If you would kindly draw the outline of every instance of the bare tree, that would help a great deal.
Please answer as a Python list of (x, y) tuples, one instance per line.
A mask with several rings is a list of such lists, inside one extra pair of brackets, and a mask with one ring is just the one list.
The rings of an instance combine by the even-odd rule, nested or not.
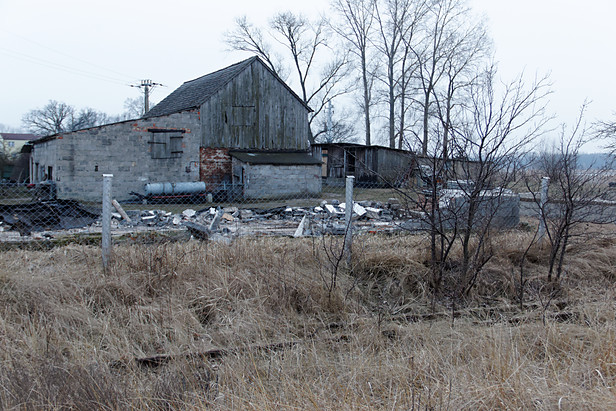
[[(136, 119), (142, 117), (145, 113), (145, 109), (144, 102), (142, 97), (136, 97), (132, 98), (127, 98), (124, 102), (124, 112), (119, 117), (120, 120)], [(157, 103), (150, 101), (151, 106), (153, 106)]]
[(40, 109), (35, 109), (23, 115), (22, 122), (25, 128), (35, 134), (46, 135), (63, 132), (68, 130), (74, 116), (74, 107), (64, 103), (53, 100), (50, 100), (47, 105)]
[[(503, 189), (512, 182), (515, 166), (528, 151), (534, 140), (543, 134), (548, 118), (545, 111), (546, 98), (550, 93), (548, 78), (541, 78), (527, 88), (521, 77), (507, 84), (503, 91), (496, 89), (495, 68), (489, 68), (469, 89), (469, 108), (463, 113), (464, 119), (461, 126), (452, 129), (452, 139), (457, 152), (464, 153), (472, 162), (463, 162), (461, 175), (455, 177), (473, 181), (472, 187), (465, 191), (465, 205), (461, 213), (455, 214), (455, 225), (461, 225), (461, 235), (457, 238), (462, 250), (462, 258), (460, 268), (461, 283), (465, 294), (474, 286), (478, 275), (485, 264), (491, 257), (491, 251), (488, 246), (493, 219), (505, 193)], [(490, 193), (486, 191), (497, 189)]]
[[(446, 274), (451, 279), (446, 288), (452, 297), (463, 297), (473, 289), (485, 265), (492, 256), (491, 234), (494, 228), (500, 228), (503, 224), (501, 212), (510, 195), (506, 188), (512, 182), (514, 166), (528, 151), (534, 140), (543, 133), (547, 119), (545, 115), (545, 106), (549, 92), (549, 85), (545, 77), (528, 86), (519, 78), (498, 89), (493, 67), (488, 67), (469, 88), (468, 101), (460, 115), (461, 121), (454, 124), (450, 131), (451, 143), (457, 153), (455, 161), (449, 164), (442, 159), (442, 135), (429, 146), (429, 156), (419, 157), (422, 178), (427, 184), (426, 189), (419, 188), (401, 192), (406, 199), (409, 207), (418, 210), (423, 222), (420, 227), (428, 231), (430, 239), (430, 263), (432, 270), (431, 285), (435, 293), (440, 293)], [(446, 185), (443, 175), (449, 176), (455, 183), (455, 189)]]
[(465, 0), (435, 0), (429, 4), (424, 27), (424, 35), (422, 40), (410, 48), (418, 62), (416, 80), (420, 94), (417, 101), (422, 111), (422, 122), (421, 151), (424, 156), (428, 153), (430, 126), (430, 120), (433, 110), (433, 99), (435, 90), (446, 72), (448, 60), (459, 51), (454, 49), (457, 42), (459, 28), (464, 27), (465, 21), (471, 17), (470, 10), (465, 4)]
[(273, 51), (270, 42), (265, 39), (261, 28), (256, 27), (248, 21), (246, 15), (235, 19), (235, 28), (225, 34), (225, 41), (231, 50), (244, 51), (257, 55), (267, 63), (270, 68), (274, 72), (285, 81), (287, 76), (282, 57)]
[(78, 111), (72, 106), (62, 102), (51, 100), (42, 109), (34, 109), (24, 115), (22, 121), (24, 127), (34, 134), (47, 135), (78, 130), (96, 126), (107, 123), (110, 118), (106, 114), (90, 108), (85, 108)]
[(365, 133), (365, 145), (371, 145), (371, 108), (373, 104), (372, 90), (374, 81), (375, 69), (371, 60), (370, 41), (372, 34), (375, 15), (376, 0), (333, 0), (333, 7), (342, 20), (341, 24), (334, 23), (332, 27), (343, 39), (350, 51), (355, 57), (358, 62), (359, 67), (362, 95), (361, 107), (364, 115)]
[[(386, 89), (387, 97), (387, 109), (389, 148), (396, 148), (396, 136), (400, 137), (399, 148), (403, 137), (405, 104), (408, 81), (408, 72), (413, 68), (409, 58), (410, 45), (413, 41), (418, 26), (425, 13), (425, 2), (413, 0), (384, 0), (381, 8), (378, 1), (375, 6), (376, 20), (378, 24), (378, 38), (374, 42), (378, 51), (385, 57), (385, 74), (381, 77)], [(396, 112), (396, 102), (398, 98), (402, 99), (400, 106), (400, 129), (397, 134), (395, 128)]]
[(616, 157), (616, 120), (607, 120), (605, 121), (598, 121), (593, 125), (594, 133), (597, 138), (601, 139), (606, 142), (605, 148), (609, 150), (609, 152), (612, 157)]
[(490, 43), (484, 26), (481, 21), (468, 26), (460, 26), (450, 38), (451, 42), (447, 48), (447, 53), (443, 60), (443, 80), (440, 87), (435, 87), (432, 91), (442, 136), (442, 159), (446, 163), (449, 157), (450, 133), (454, 126), (456, 107), (460, 112), (460, 107), (466, 100), (465, 92), (475, 83), (480, 72), (480, 66), (489, 55)]
[[(309, 119), (310, 126), (322, 112), (326, 104), (342, 94), (347, 93), (347, 88), (342, 86), (342, 80), (347, 74), (347, 56), (333, 52), (329, 46), (325, 20), (320, 19), (315, 22), (308, 21), (305, 17), (288, 12), (275, 14), (270, 23), (271, 30), (268, 34), (269, 38), (284, 47), (296, 74), (302, 100), (313, 109)], [(269, 67), (280, 77), (284, 79), (286, 70), (283, 59), (273, 52), (273, 46), (264, 37), (260, 28), (256, 28), (243, 17), (236, 21), (236, 29), (226, 34), (226, 42), (233, 50), (248, 51), (256, 54), (267, 62)], [(314, 139), (311, 126), (310, 141), (314, 144)], [(327, 61), (323, 64), (319, 64), (325, 57)]]
[(590, 235), (587, 227), (582, 234), (575, 229), (583, 223), (610, 223), (615, 219), (608, 214), (610, 210), (602, 203), (608, 187), (608, 172), (612, 167), (612, 161), (605, 162), (597, 167), (593, 163), (583, 168), (580, 162), (580, 151), (585, 143), (597, 138), (584, 124), (584, 114), (587, 107), (586, 102), (581, 109), (577, 121), (569, 131), (563, 124), (558, 142), (538, 155), (537, 162), (539, 173), (535, 179), (545, 176), (550, 178), (550, 192), (548, 200), (543, 204), (536, 194), (534, 200), (539, 208), (541, 217), (545, 224), (545, 232), (549, 246), (549, 266), (547, 278), (548, 282), (559, 281), (562, 275), (567, 248), (575, 237)]

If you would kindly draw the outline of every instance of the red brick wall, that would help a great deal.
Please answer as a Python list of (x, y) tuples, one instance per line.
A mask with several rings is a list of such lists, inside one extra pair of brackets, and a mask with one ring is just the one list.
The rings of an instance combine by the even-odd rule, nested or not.
[(229, 149), (225, 148), (218, 148), (200, 147), (200, 181), (215, 184), (225, 181), (231, 182), (232, 166), (232, 160), (229, 154)]

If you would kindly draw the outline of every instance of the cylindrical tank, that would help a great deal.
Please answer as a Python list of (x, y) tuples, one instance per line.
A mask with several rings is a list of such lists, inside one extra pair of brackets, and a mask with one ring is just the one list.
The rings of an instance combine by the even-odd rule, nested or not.
[(145, 184), (145, 191), (146, 195), (163, 195), (184, 194), (188, 194), (204, 192), (206, 188), (205, 182), (178, 182), (174, 183), (168, 182), (163, 183), (149, 183)]

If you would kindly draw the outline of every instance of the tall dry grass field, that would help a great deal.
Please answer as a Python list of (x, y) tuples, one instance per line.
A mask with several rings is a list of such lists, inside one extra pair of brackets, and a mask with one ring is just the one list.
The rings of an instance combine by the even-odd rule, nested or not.
[[(519, 260), (531, 235), (516, 231), (492, 239), (495, 255), (484, 269), (473, 295), (458, 301), (445, 293), (434, 297), (429, 290), (426, 242), (421, 236), (357, 238), (352, 271), (334, 267), (331, 252), (341, 246), (337, 239), (240, 239), (229, 245), (197, 242), (120, 245), (114, 248), (113, 265), (107, 274), (101, 270), (99, 248), (71, 245), (45, 252), (17, 251), (4, 252), (0, 261), (0, 408), (5, 409), (347, 409), (616, 409), (616, 337), (614, 303), (616, 242), (601, 238), (571, 247), (566, 276), (558, 287), (545, 287), (546, 257), (540, 247), (530, 250), (525, 268), (526, 278), (524, 307), (519, 308)], [(336, 275), (336, 286), (331, 288), (331, 275)]]

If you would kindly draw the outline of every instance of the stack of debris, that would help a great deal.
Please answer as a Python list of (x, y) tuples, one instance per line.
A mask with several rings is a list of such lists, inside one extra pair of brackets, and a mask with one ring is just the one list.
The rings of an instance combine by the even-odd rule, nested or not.
[[(149, 210), (145, 211), (131, 210), (124, 212), (125, 216), (120, 213), (113, 213), (113, 228), (124, 229), (141, 227), (160, 228), (173, 228), (186, 227), (195, 238), (204, 239), (222, 235), (283, 235), (304, 236), (330, 234), (341, 235), (345, 233), (346, 227), (344, 223), (346, 204), (335, 200), (329, 202), (323, 201), (316, 207), (279, 207), (266, 209), (252, 208), (241, 209), (237, 207), (195, 209), (186, 209), (181, 213), (175, 214), (162, 210)], [(394, 220), (399, 220), (403, 215), (399, 202), (395, 199), (390, 199), (387, 203), (364, 201), (354, 203), (352, 215), (359, 229), (368, 228), (382, 230), (386, 228), (395, 229)]]

